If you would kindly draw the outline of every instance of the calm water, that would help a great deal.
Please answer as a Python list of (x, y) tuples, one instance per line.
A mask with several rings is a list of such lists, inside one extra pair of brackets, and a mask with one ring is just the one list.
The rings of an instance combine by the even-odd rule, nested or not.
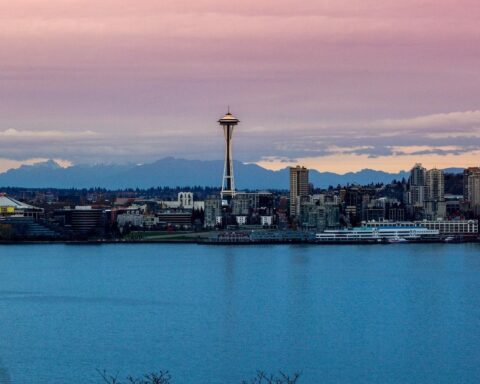
[(235, 384), (253, 375), (256, 370), (303, 372), (302, 383), (480, 383), (480, 244), (412, 245), (399, 244), (382, 246), (269, 246), (123, 245), (83, 246), (54, 245), (0, 246), (0, 383), (100, 383), (96, 369), (135, 375), (163, 368), (169, 369), (178, 384)]

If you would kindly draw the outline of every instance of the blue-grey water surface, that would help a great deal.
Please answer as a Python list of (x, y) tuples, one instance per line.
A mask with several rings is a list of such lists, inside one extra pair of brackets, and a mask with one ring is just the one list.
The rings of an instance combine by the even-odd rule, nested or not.
[(261, 369), (268, 371), (303, 371), (301, 383), (480, 383), (480, 244), (466, 244), (343, 246), (201, 246), (195, 245), (125, 244), (121, 245), (28, 245), (0, 246), (0, 383), (100, 383), (97, 369), (126, 376), (167, 368), (179, 384), (202, 384), (239, 383)]

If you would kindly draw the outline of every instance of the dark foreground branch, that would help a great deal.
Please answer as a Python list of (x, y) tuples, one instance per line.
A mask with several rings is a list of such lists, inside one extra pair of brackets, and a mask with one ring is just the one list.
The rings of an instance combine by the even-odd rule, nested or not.
[(295, 384), (299, 380), (301, 373), (295, 373), (291, 376), (280, 372), (278, 376), (272, 374), (268, 375), (262, 371), (258, 371), (257, 376), (249, 381), (242, 381), (242, 384)]
[[(97, 370), (97, 371), (105, 384), (173, 384), (171, 376), (168, 371), (160, 371), (156, 373), (150, 373), (139, 378), (135, 378), (131, 376), (127, 377), (124, 381), (118, 380), (118, 374), (114, 376), (108, 374), (104, 371)], [(245, 380), (240, 384), (296, 384), (300, 377), (301, 373), (295, 373), (291, 376), (280, 372), (278, 375), (268, 374), (262, 371), (258, 371), (256, 376), (249, 380)]]

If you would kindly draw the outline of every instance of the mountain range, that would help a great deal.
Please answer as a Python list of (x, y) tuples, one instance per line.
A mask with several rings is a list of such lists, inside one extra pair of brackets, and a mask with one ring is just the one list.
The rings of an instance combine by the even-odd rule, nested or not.
[[(47, 188), (84, 188), (97, 187), (111, 189), (166, 187), (202, 186), (215, 187), (220, 185), (223, 171), (223, 161), (219, 160), (206, 161), (177, 159), (170, 156), (148, 164), (135, 164), (113, 165), (104, 164), (92, 165), (74, 165), (65, 169), (52, 160), (32, 165), (24, 165), (16, 169), (12, 169), (0, 174), (0, 187)], [(288, 168), (274, 171), (263, 168), (255, 164), (247, 164), (235, 160), (234, 170), (237, 189), (289, 189), (289, 179)], [(351, 172), (342, 175), (330, 172), (319, 172), (315, 170), (311, 170), (309, 175), (310, 181), (315, 187), (326, 188), (332, 186), (351, 184), (388, 183), (395, 179), (408, 178), (408, 172), (390, 173), (369, 169), (365, 169), (358, 172)], [(444, 171), (451, 173), (457, 173), (463, 170), (458, 168), (449, 168)]]

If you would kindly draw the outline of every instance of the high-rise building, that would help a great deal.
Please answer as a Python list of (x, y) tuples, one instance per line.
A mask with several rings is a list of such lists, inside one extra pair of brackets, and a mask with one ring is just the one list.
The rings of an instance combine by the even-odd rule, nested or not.
[(413, 206), (422, 206), (425, 200), (426, 194), (425, 185), (426, 187), (426, 170), (421, 164), (417, 163), (410, 171), (409, 186), (409, 204)]
[(410, 185), (419, 186), (423, 186), (425, 185), (426, 175), (426, 169), (419, 163), (418, 163), (411, 169), (410, 174)]
[(466, 168), (463, 173), (463, 192), (464, 200), (469, 200), (468, 185), (468, 178), (471, 174), (476, 173), (480, 173), (480, 167), (468, 167), (470, 168)]
[(432, 220), (440, 218), (444, 218), (446, 215), (446, 205), (444, 195), (445, 189), (444, 172), (435, 168), (426, 172), (425, 183), (426, 187), (425, 196), (425, 200), (424, 205), (427, 218)]
[(444, 177), (444, 171), (434, 168), (426, 172), (425, 182), (426, 186), (426, 199), (432, 201), (444, 201), (445, 184)]
[(302, 197), (307, 197), (309, 193), (309, 172), (307, 168), (299, 166), (294, 167), (290, 167), (290, 216), (297, 216), (299, 212), (299, 208)]
[(480, 170), (478, 171), (472, 171), (468, 176), (468, 181), (467, 185), (468, 195), (467, 197), (471, 207), (476, 215), (480, 215)]
[(222, 118), (217, 121), (222, 127), (224, 132), (225, 142), (225, 152), (224, 169), (223, 176), (221, 193), (222, 199), (225, 199), (229, 201), (235, 196), (235, 186), (233, 168), (232, 143), (233, 133), (234, 128), (240, 121), (236, 118), (229, 112)]

